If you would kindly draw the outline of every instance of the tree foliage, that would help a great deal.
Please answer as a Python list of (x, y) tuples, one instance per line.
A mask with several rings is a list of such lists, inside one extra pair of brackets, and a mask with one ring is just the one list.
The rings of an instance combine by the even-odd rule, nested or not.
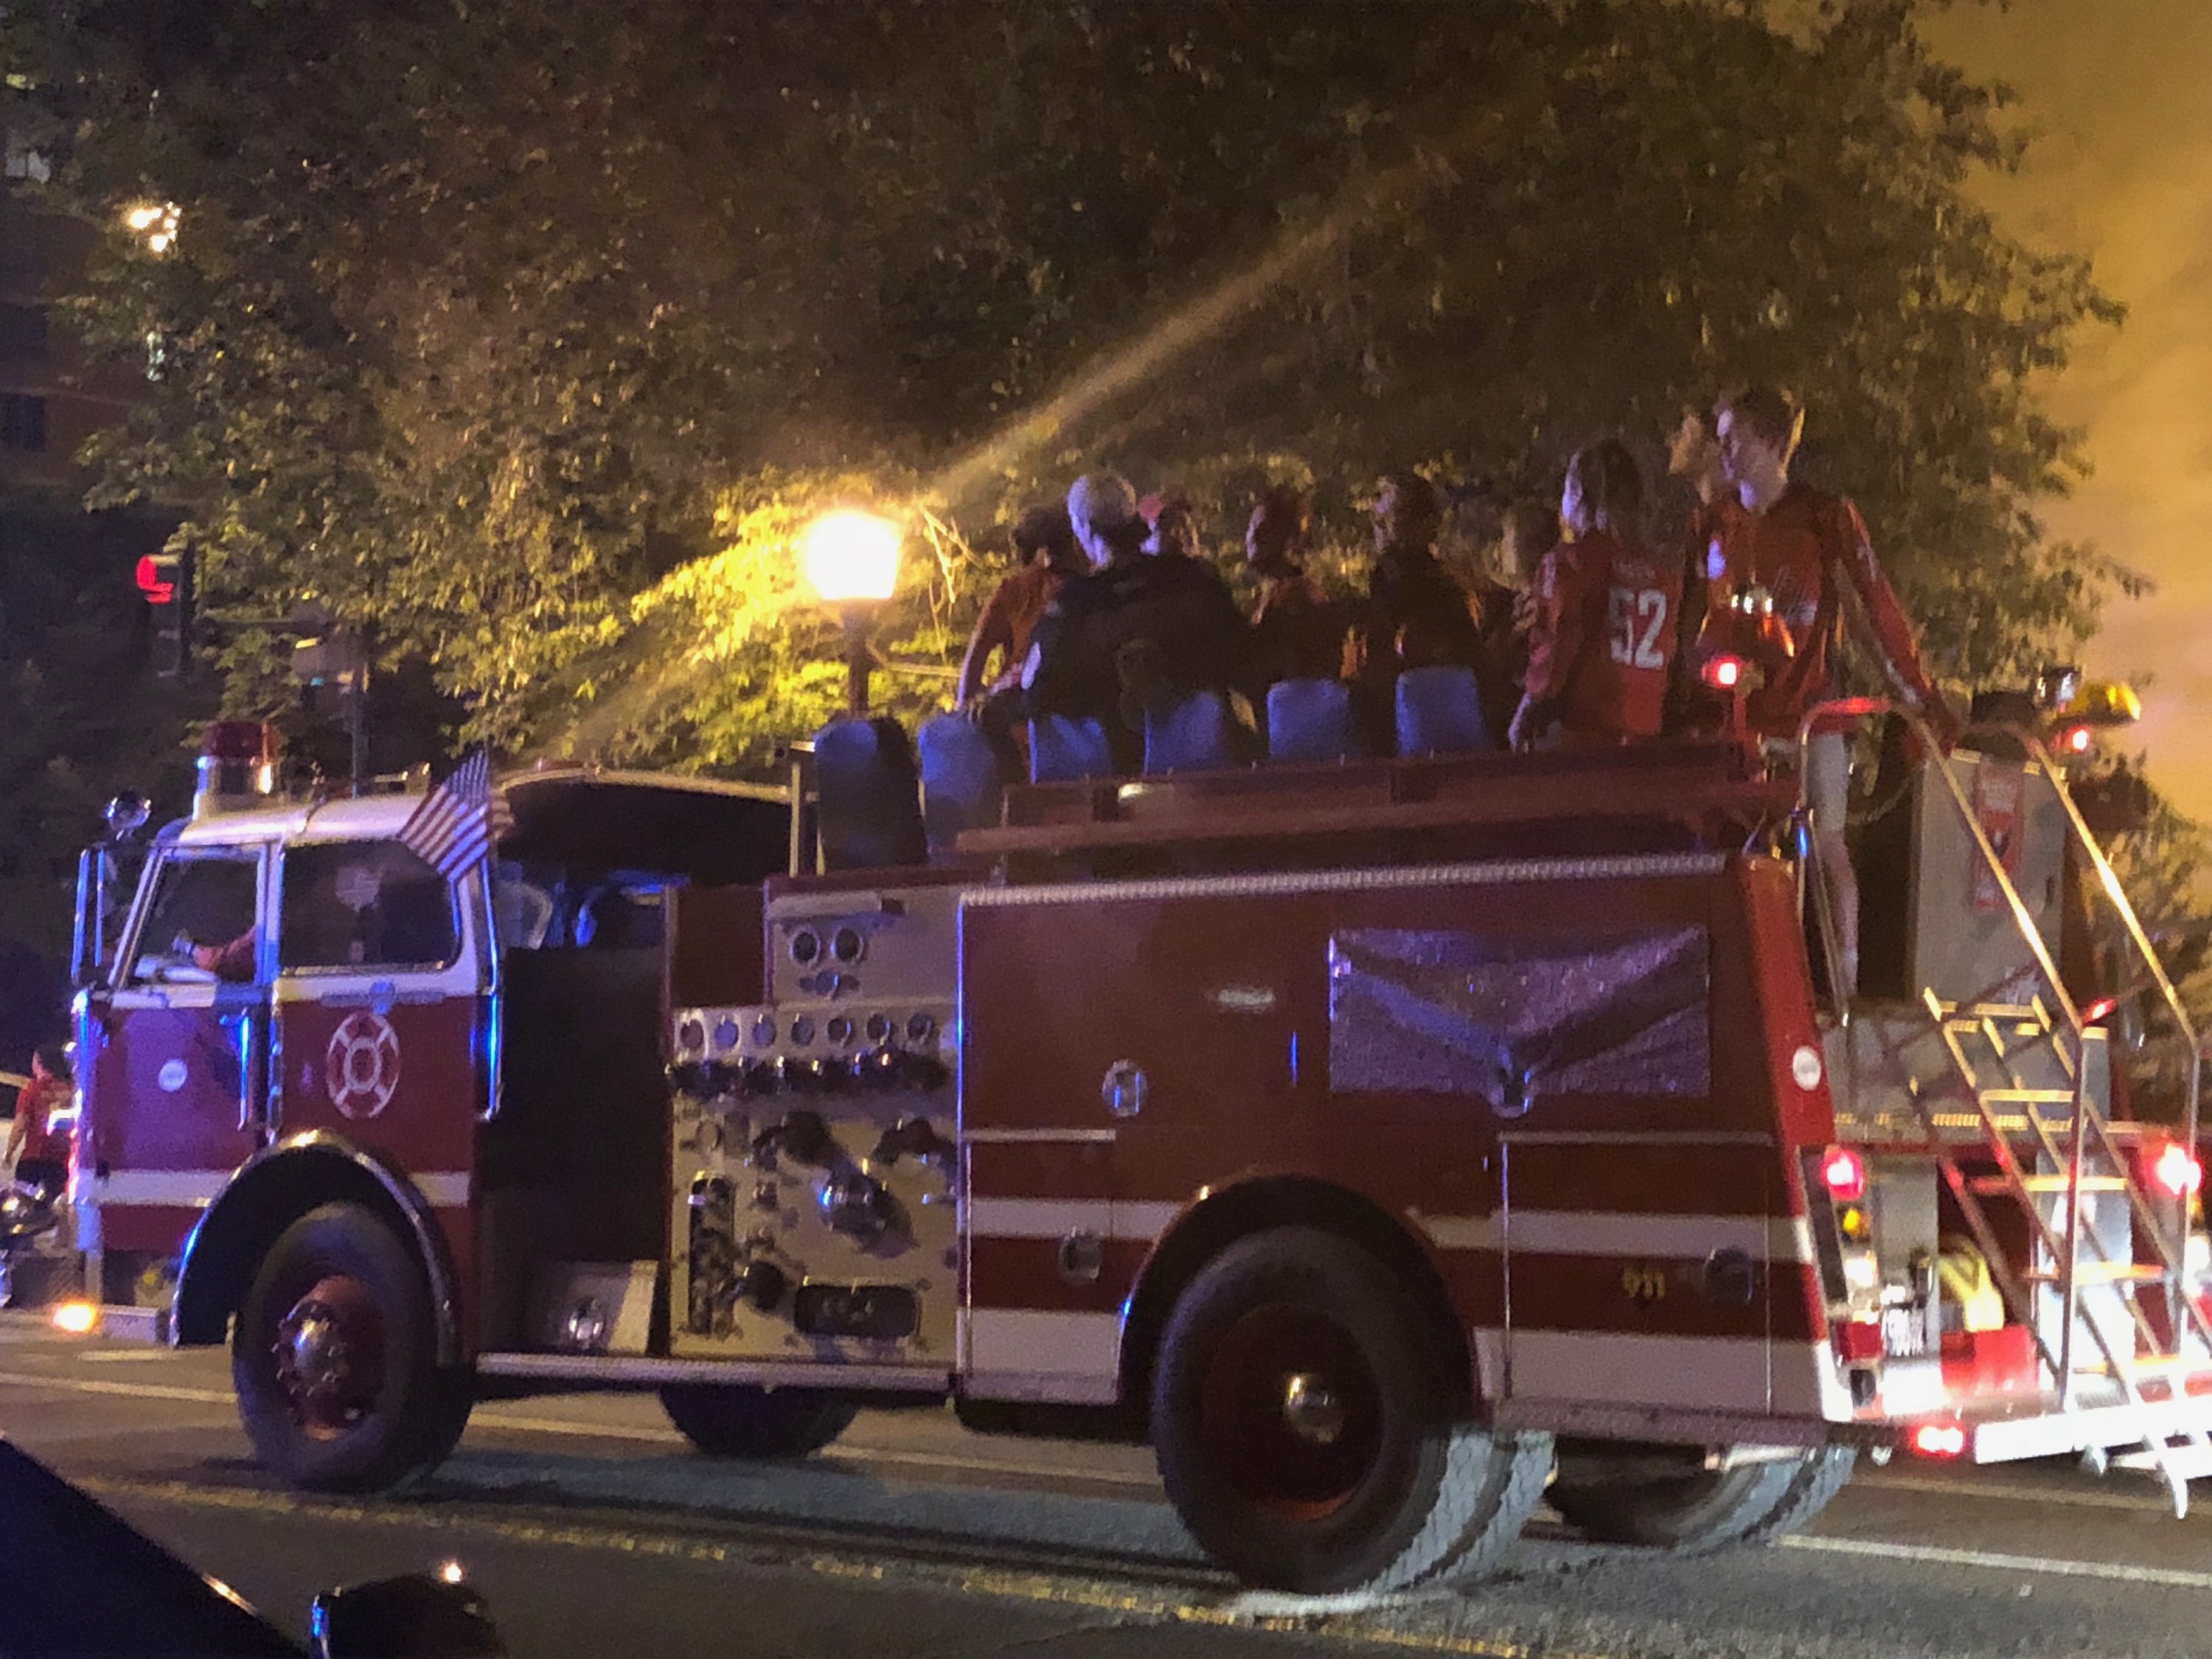
[[(118, 353), (164, 349), (157, 404), (100, 451), (103, 501), (151, 495), (181, 506), (216, 609), (261, 617), (307, 597), (374, 629), (386, 653), (428, 659), (480, 735), (506, 744), (721, 768), (752, 763), (835, 700), (829, 629), (791, 575), (789, 536), (809, 505), (858, 494), (908, 515), (913, 579), (885, 629), (903, 653), (947, 661), (992, 565), (968, 550), (989, 526), (1096, 459), (1189, 485), (1226, 532), (1267, 478), (1306, 476), (1337, 530), (1378, 468), (1414, 464), (1548, 494), (1568, 448), (1619, 430), (1649, 454), (1681, 404), (1745, 377), (1780, 380), (1812, 404), (1811, 465), (1859, 500), (1948, 673), (1986, 680), (2082, 635), (2123, 571), (2042, 533), (2035, 502), (2065, 488), (2079, 460), (2032, 392), (2081, 326), (2115, 318), (2083, 266), (2009, 239), (1963, 192), (1972, 168), (2017, 161), (1996, 95), (1931, 57), (1909, 0), (1839, 0), (1782, 20), (1753, 0), (1463, 0), (1453, 6), (1078, 0), (1009, 7), (917, 0), (608, 0), (582, 15), (556, 0), (308, 0), (149, 8), (109, 0), (34, 0), (13, 7), (77, 198), (95, 212), (150, 194), (182, 208), (177, 247), (155, 258), (118, 234), (82, 306), (85, 325)], [(230, 660), (234, 704), (266, 697), (246, 633)], [(939, 683), (897, 680), (910, 704)]]

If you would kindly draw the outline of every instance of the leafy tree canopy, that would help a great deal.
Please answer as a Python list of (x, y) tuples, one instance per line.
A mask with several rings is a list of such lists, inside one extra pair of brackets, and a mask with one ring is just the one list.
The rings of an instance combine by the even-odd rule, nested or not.
[[(1337, 530), (1379, 468), (1413, 464), (1548, 495), (1568, 448), (1618, 430), (1650, 455), (1680, 408), (1738, 379), (1778, 380), (1811, 405), (1810, 465), (1861, 502), (1945, 672), (1986, 681), (2080, 639), (2124, 571), (2045, 535), (2033, 510), (2079, 464), (2032, 393), (2080, 326), (2116, 319), (2082, 264), (2011, 240), (1962, 191), (1972, 168), (2017, 162), (1997, 96), (1930, 56), (1911, 0), (1838, 0), (1783, 14), (1753, 0), (1462, 0), (1453, 6), (1078, 0), (1011, 6), (900, 0), (604, 0), (585, 14), (556, 0), (215, 0), (191, 9), (112, 0), (18, 0), (8, 17), (76, 198), (103, 216), (141, 198), (176, 203), (181, 234), (158, 257), (118, 230), (82, 307), (86, 327), (118, 353), (161, 347), (158, 401), (100, 452), (102, 501), (153, 496), (180, 507), (216, 609), (263, 617), (310, 598), (433, 667), (479, 735), (505, 745), (722, 768), (750, 764), (835, 701), (830, 622), (797, 586), (789, 538), (814, 505), (858, 496), (907, 515), (909, 579), (887, 629), (902, 655), (948, 661), (990, 568), (980, 532), (1096, 459), (1186, 484), (1224, 532), (1268, 478), (1309, 478)], [(240, 630), (229, 659), (234, 706), (266, 697), (265, 636)], [(900, 678), (910, 703), (941, 696), (942, 681)]]

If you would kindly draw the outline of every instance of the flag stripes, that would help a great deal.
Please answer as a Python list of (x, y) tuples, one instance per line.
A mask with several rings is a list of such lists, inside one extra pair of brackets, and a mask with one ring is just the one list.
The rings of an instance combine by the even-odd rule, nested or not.
[(501, 794), (491, 786), (489, 753), (480, 750), (469, 757), (422, 799), (398, 831), (397, 840), (437, 869), (447, 880), (455, 880), (489, 857), (494, 842), (512, 826), (513, 819)]

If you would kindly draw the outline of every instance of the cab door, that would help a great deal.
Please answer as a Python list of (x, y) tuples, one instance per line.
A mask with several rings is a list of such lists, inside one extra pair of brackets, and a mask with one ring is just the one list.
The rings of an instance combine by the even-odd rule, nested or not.
[(475, 940), (458, 888), (405, 846), (387, 839), (295, 842), (283, 849), (279, 870), (275, 996), (278, 1070), (275, 1111), (283, 1138), (321, 1131), (379, 1154), (412, 1181), (431, 1207), (465, 1213), (469, 1200), (479, 1085), (474, 1056), (479, 985)]
[[(105, 1250), (175, 1255), (206, 1206), (267, 1138), (267, 1069), (270, 1004), (266, 917), (268, 853), (264, 846), (170, 847), (155, 853), (139, 915), (110, 976), (110, 988), (94, 993), (79, 1032), (94, 1052), (79, 1059), (85, 1088), (88, 1197)], [(194, 962), (195, 947), (220, 952), (220, 973)]]

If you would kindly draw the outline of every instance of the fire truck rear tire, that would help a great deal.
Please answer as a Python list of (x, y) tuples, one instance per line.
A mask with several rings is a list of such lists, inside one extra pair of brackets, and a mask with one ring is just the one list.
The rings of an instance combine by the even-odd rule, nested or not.
[(1789, 1461), (1751, 1463), (1723, 1471), (1635, 1480), (1578, 1481), (1567, 1477), (1554, 1482), (1547, 1499), (1564, 1518), (1596, 1540), (1697, 1553), (1771, 1541), (1807, 1525), (1847, 1482), (1856, 1457), (1850, 1449), (1830, 1449)]
[(673, 1424), (699, 1450), (717, 1457), (763, 1460), (798, 1458), (821, 1449), (835, 1441), (852, 1421), (859, 1409), (853, 1402), (812, 1389), (673, 1383), (659, 1389), (660, 1402)]
[(1745, 1534), (1741, 1542), (1755, 1545), (1771, 1542), (1800, 1531), (1819, 1516), (1850, 1480), (1857, 1458), (1856, 1448), (1831, 1446), (1804, 1462), (1778, 1504)]
[(233, 1380), (243, 1424), (262, 1462), (293, 1486), (315, 1491), (364, 1492), (386, 1489), (445, 1456), (466, 1422), (468, 1394), (460, 1379), (436, 1365), (434, 1316), (426, 1272), (406, 1245), (372, 1212), (356, 1204), (332, 1204), (316, 1208), (283, 1231), (265, 1256), (236, 1322), (233, 1346)]
[(1285, 1227), (1254, 1235), (1230, 1246), (1194, 1276), (1176, 1304), (1164, 1332), (1152, 1389), (1152, 1432), (1164, 1484), (1184, 1524), (1209, 1554), (1249, 1584), (1303, 1594), (1380, 1593), (1478, 1576), (1495, 1567), (1536, 1506), (1552, 1455), (1548, 1437), (1502, 1437), (1463, 1420), (1448, 1361), (1429, 1316), (1385, 1264), (1352, 1241), (1317, 1229)]

